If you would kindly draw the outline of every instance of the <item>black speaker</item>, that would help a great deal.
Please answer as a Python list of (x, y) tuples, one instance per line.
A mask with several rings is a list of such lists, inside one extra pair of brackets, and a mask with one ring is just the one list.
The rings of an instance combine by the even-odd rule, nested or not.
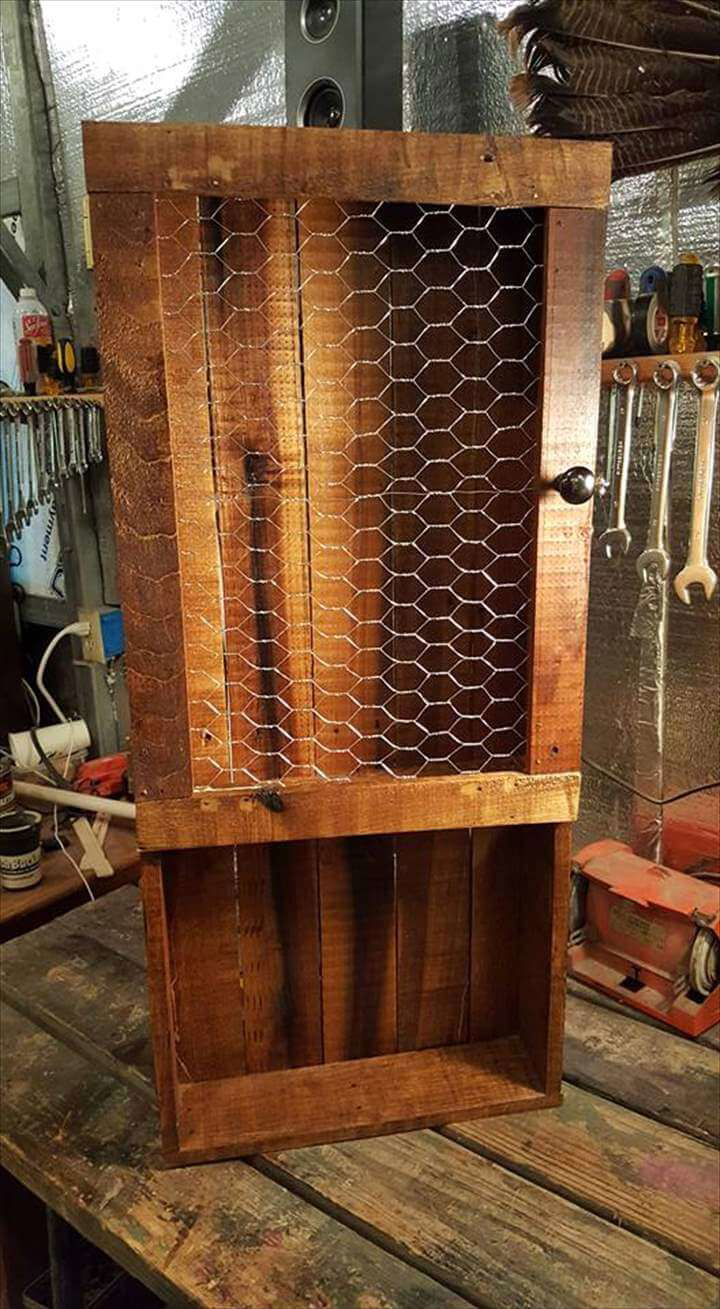
[(402, 130), (402, 0), (285, 0), (286, 100), (288, 125)]

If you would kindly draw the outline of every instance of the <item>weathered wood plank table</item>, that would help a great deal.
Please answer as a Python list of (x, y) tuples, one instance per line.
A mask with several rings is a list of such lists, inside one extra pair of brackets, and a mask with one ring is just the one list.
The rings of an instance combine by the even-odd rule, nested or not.
[(500, 1309), (716, 1309), (718, 1297), (717, 1053), (711, 1043), (695, 1044), (574, 993), (568, 999), (565, 1102), (559, 1109), (339, 1145), (299, 1149), (249, 1160), (168, 1170), (160, 1167), (145, 993), (141, 910), (136, 889), (127, 886), (4, 947), (2, 1164), (21, 1182), (168, 1304), (249, 1309), (454, 1309), (469, 1305)]

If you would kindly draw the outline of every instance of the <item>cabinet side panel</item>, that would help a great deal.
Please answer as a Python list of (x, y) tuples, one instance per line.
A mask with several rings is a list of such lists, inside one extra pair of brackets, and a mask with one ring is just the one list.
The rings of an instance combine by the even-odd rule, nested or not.
[(584, 506), (567, 505), (551, 487), (554, 478), (568, 467), (582, 464), (594, 471), (600, 379), (602, 292), (603, 288), (605, 213), (601, 211), (548, 209), (546, 220), (544, 355), (542, 390), (542, 426), (538, 471), (540, 490), (537, 516), (529, 712), (528, 768), (529, 772), (566, 771), (579, 767), (582, 726), (591, 523), (591, 502)]
[(153, 195), (92, 196), (92, 227), (105, 383), (108, 442), (117, 536), (119, 572), (127, 646), (127, 673), (132, 714), (134, 782), (137, 796), (160, 798), (188, 796), (191, 791), (190, 756), (185, 661), (174, 492), (165, 385)]
[(170, 982), (170, 959), (162, 865), (160, 857), (146, 856), (142, 864), (141, 886), (143, 903), (149, 1004), (152, 1028), (155, 1081), (163, 1148), (167, 1153), (178, 1149), (177, 1105), (177, 1068), (175, 1056), (176, 1019)]
[[(238, 944), (238, 897), (235, 848), (221, 847), (213, 849), (176, 851), (163, 855), (164, 895), (166, 910), (171, 996), (176, 1025), (175, 1050), (179, 1081), (194, 1081), (231, 1076), (246, 1071), (243, 987)], [(260, 847), (254, 856), (260, 861), (264, 855)]]
[(563, 1033), (571, 850), (571, 826), (566, 824), (522, 828), (522, 885), (520, 897), (519, 934), (517, 956), (520, 1035), (546, 1094), (558, 1095), (562, 1070)]

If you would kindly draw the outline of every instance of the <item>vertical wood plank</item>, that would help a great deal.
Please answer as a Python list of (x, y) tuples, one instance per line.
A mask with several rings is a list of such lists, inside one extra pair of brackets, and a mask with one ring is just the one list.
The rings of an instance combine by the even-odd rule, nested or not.
[(237, 917), (238, 945), (242, 976), (246, 1071), (252, 1072), (322, 1063), (319, 915), (316, 842), (302, 842), (259, 847), (240, 847), (237, 851)]
[(306, 200), (298, 209), (298, 225), (312, 593), (316, 760), (319, 771), (326, 777), (348, 777), (362, 767), (379, 763), (388, 749), (381, 740), (382, 707), (388, 691), (382, 681), (382, 648), (391, 635), (384, 623), (390, 600), (380, 592), (386, 575), (382, 558), (390, 543), (387, 533), (387, 507), (382, 494), (388, 479), (380, 464), (388, 449), (380, 430), (391, 414), (387, 403), (381, 398), (389, 383), (381, 358), (389, 348), (388, 271), (373, 254), (378, 232), (367, 207), (325, 200)]
[(489, 828), (475, 830), (472, 834), (471, 985), (469, 1039), (477, 1041), (515, 1034), (518, 1029), (518, 988), (522, 962), (518, 957), (518, 917), (526, 879), (522, 848), (515, 828)]
[(170, 443), (174, 484), (183, 617), (193, 780), (194, 787), (227, 784), (229, 777), (229, 725), (226, 699), (223, 630), (224, 620), (210, 426), (203, 293), (203, 260), (197, 196), (181, 194), (158, 197), (156, 208), (159, 276)]
[(219, 205), (203, 202), (209, 373), (223, 573), (226, 662), (232, 733), (232, 769), (234, 784), (310, 774), (313, 755), (311, 645), (299, 332), (296, 283), (294, 206), (278, 201), (228, 200)]
[(170, 440), (164, 382), (164, 363), (153, 195), (97, 195), (90, 199), (104, 371), (108, 442), (118, 549), (118, 563), (127, 646), (127, 674), (132, 716), (134, 777), (137, 795), (156, 798), (189, 796), (192, 788), (183, 623)]
[(522, 829), (522, 845), (524, 849), (524, 874), (520, 899), (518, 951), (519, 989), (519, 1030), (544, 1089), (549, 1094), (558, 1095), (562, 1070), (565, 991), (572, 828), (570, 824), (548, 824)]
[[(384, 649), (392, 635), (385, 623), (391, 599), (381, 591), (387, 572), (382, 560), (391, 542), (387, 532), (388, 507), (383, 495), (390, 478), (380, 465), (388, 450), (380, 433), (392, 410), (381, 398), (389, 383), (383, 359), (389, 348), (388, 270), (373, 254), (378, 235), (369, 207), (327, 200), (303, 201), (298, 216), (312, 595), (316, 764), (323, 777), (347, 777), (381, 762), (391, 749), (381, 738), (388, 688), (382, 680)], [(391, 1052), (397, 1048), (396, 1006), (395, 891), (391, 840), (358, 839), (319, 843), (324, 1058), (326, 1062)]]
[(392, 838), (376, 837), (319, 842), (324, 1060), (330, 1062), (396, 1052), (397, 1048), (395, 899)]
[(469, 1003), (470, 885), (470, 837), (467, 831), (445, 831), (428, 834), (402, 834), (395, 836), (397, 865), (397, 946), (398, 1050), (408, 1050), (453, 1044), (467, 1040)]
[[(238, 946), (237, 901), (234, 848), (220, 847), (214, 849), (178, 851), (164, 855), (163, 864), (171, 992), (176, 1026), (175, 1054), (179, 1081), (199, 1081), (236, 1075), (246, 1070), (242, 982)], [(255, 857), (262, 859), (260, 848)]]
[(538, 471), (541, 488), (537, 516), (529, 710), (528, 771), (574, 771), (580, 764), (592, 506), (568, 506), (550, 486), (557, 474), (578, 463), (594, 470), (600, 381), (601, 329), (605, 218), (604, 211), (548, 209), (546, 219), (544, 353), (542, 395), (542, 427)]
[(177, 1019), (171, 985), (171, 967), (163, 873), (160, 857), (144, 857), (140, 882), (143, 901), (149, 1006), (152, 1029), (155, 1081), (163, 1149), (167, 1151), (177, 1150), (179, 1144), (177, 1125), (177, 1074), (176, 1051)]

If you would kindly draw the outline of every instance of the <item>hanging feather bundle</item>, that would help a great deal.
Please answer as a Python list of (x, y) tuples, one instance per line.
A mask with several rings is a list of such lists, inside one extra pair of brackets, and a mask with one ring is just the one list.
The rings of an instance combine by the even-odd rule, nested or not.
[(624, 177), (720, 151), (720, 0), (528, 0), (515, 8), (500, 25), (514, 50), (524, 41), (525, 71), (511, 81), (512, 97), (527, 113), (532, 130), (547, 136), (610, 140), (614, 147), (614, 177)]

